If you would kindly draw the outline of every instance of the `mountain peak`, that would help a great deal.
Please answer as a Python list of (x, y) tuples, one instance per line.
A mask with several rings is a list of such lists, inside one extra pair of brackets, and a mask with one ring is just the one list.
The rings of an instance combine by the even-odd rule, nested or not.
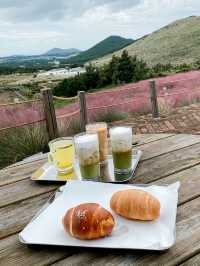
[(70, 63), (82, 63), (82, 64), (87, 62), (98, 58), (106, 55), (123, 48), (124, 47), (134, 42), (132, 39), (127, 39), (120, 36), (111, 35), (106, 38), (95, 45), (93, 46), (89, 49), (83, 52), (76, 56), (71, 57), (68, 61)]
[[(137, 40), (128, 46), (127, 45), (126, 49), (131, 56), (136, 56), (144, 60), (148, 65), (163, 64), (171, 64), (175, 65), (185, 63), (189, 64), (194, 62), (199, 59), (199, 54), (200, 44), (199, 40), (200, 32), (200, 16), (191, 16), (181, 19), (177, 20), (167, 25), (162, 28), (157, 30), (152, 33), (145, 36)], [(101, 65), (106, 63), (110, 61), (113, 54), (120, 56), (123, 50), (122, 49), (109, 55), (103, 57), (96, 61), (96, 63)]]
[(74, 55), (81, 52), (79, 51), (81, 50), (79, 50), (75, 48), (62, 49), (60, 48), (53, 48), (51, 49), (42, 55), (53, 56), (69, 56), (74, 54)]

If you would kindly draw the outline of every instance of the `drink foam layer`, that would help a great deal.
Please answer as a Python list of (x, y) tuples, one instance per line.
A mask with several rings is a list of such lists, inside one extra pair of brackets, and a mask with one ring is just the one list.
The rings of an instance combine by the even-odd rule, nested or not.
[(131, 149), (132, 147), (132, 128), (126, 127), (117, 127), (110, 129), (110, 131), (111, 143), (113, 151), (119, 152), (123, 152)]
[(93, 161), (97, 161), (99, 158), (99, 148), (98, 135), (96, 134), (87, 134), (85, 135), (77, 136), (75, 139), (75, 145), (77, 154), (82, 164), (88, 164)]
[(129, 137), (131, 134), (132, 136), (132, 129), (128, 127), (116, 127), (110, 130), (110, 134), (114, 137), (127, 137), (125, 136)]
[(98, 136), (95, 134), (89, 134), (87, 135), (78, 136), (75, 140), (76, 145), (81, 148), (81, 147), (86, 148), (86, 145), (89, 145), (90, 147), (95, 146), (95, 148), (98, 142)]

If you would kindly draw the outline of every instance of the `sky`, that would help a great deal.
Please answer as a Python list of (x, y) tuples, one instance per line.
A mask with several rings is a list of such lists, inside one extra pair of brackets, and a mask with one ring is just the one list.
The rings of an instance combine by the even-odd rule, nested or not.
[(111, 35), (118, 35), (129, 38), (136, 39), (154, 31), (177, 19), (193, 15), (200, 15), (200, 0), (0, 0), (0, 57), (15, 54), (40, 54), (54, 47), (65, 48), (76, 48), (84, 50), (89, 48), (98, 42)]

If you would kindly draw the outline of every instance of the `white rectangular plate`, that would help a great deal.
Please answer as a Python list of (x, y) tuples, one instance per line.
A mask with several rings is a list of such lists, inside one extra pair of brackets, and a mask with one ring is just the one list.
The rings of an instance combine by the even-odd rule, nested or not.
[[(150, 186), (138, 186), (119, 184), (112, 184), (87, 181), (71, 181), (66, 184), (62, 193), (46, 208), (34, 219), (31, 221), (19, 235), (20, 241), (27, 244), (53, 245), (64, 246), (89, 247), (102, 248), (127, 249), (165, 250), (172, 246), (175, 241), (175, 228), (178, 196), (179, 182), (168, 186), (158, 186), (154, 185)], [(111, 236), (96, 240), (87, 241), (75, 239), (65, 232), (61, 220), (68, 209), (84, 202), (96, 202), (111, 212), (115, 218), (116, 224), (112, 233)], [(110, 208), (109, 204), (112, 194), (119, 190), (126, 189), (128, 188), (135, 188), (144, 190), (149, 192), (160, 200), (161, 206), (161, 214), (158, 220), (147, 222), (129, 220), (115, 214)]]

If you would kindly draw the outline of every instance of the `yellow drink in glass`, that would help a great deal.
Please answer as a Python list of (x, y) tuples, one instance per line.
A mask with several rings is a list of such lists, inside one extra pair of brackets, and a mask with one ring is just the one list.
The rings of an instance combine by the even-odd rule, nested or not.
[(71, 138), (59, 138), (54, 140), (49, 143), (50, 150), (49, 157), (49, 161), (53, 163), (55, 163), (54, 164), (59, 172), (60, 173), (66, 174), (67, 173), (72, 172), (73, 168), (74, 150), (74, 146), (73, 139)]

